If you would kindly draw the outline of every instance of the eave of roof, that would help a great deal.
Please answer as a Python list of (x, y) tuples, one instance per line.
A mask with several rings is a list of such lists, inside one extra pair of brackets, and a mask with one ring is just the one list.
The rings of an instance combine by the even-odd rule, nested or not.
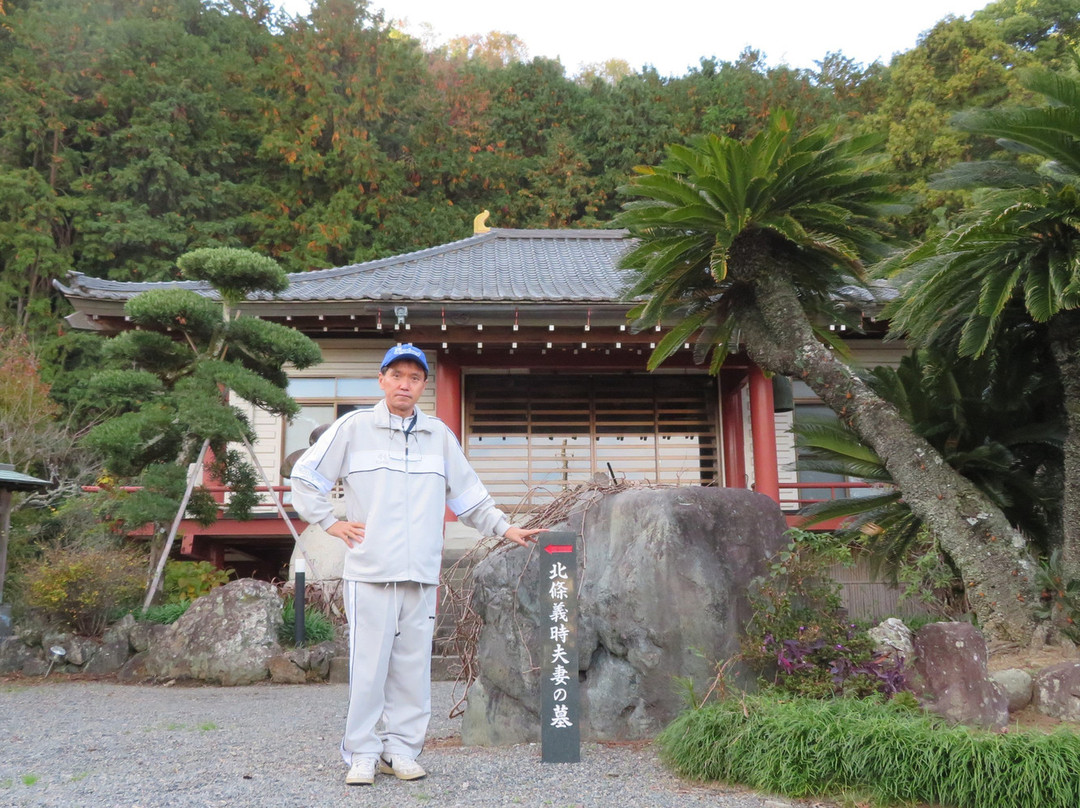
[(9, 464), (0, 464), (0, 490), (19, 491), (32, 490), (49, 486), (49, 481), (38, 478), (15, 471), (13, 466)]
[[(528, 230), (496, 229), (462, 240), (406, 254), (343, 267), (289, 274), (290, 287), (277, 297), (264, 292), (249, 296), (249, 303), (358, 302), (469, 303), (614, 303), (620, 301), (632, 275), (617, 265), (631, 244), (623, 230)], [(90, 310), (76, 301), (122, 302), (142, 292), (158, 288), (186, 288), (215, 299), (218, 294), (205, 283), (190, 281), (153, 283), (110, 281), (72, 272), (67, 285), (57, 282), (55, 286), (79, 308)]]

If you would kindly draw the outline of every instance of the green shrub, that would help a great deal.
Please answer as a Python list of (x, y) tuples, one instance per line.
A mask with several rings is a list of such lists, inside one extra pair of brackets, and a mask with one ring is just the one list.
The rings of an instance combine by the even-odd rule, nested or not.
[(1061, 549), (1054, 550), (1049, 558), (1041, 561), (1037, 575), (1036, 581), (1041, 591), (1041, 603), (1035, 613), (1037, 617), (1052, 620), (1056, 629), (1074, 643), (1080, 642), (1080, 580), (1067, 579), (1061, 561)]
[(142, 552), (133, 548), (117, 548), (92, 547), (75, 549), (53, 549), (24, 568), (22, 580), (23, 603), (25, 607), (39, 614), (49, 621), (88, 636), (98, 636), (103, 632), (111, 616), (119, 610), (126, 610), (137, 604), (145, 591), (146, 559)]
[[(304, 614), (305, 641), (307, 645), (314, 645), (334, 639), (335, 633), (334, 625), (328, 617), (317, 609), (305, 607)], [(293, 645), (295, 638), (296, 617), (294, 597), (287, 597), (283, 604), (283, 623), (279, 630), (279, 641), (284, 645)]]
[(828, 568), (835, 563), (850, 563), (850, 549), (830, 535), (813, 533), (796, 529), (788, 532), (791, 542), (771, 559), (768, 574), (752, 580), (748, 594), (754, 614), (743, 631), (741, 658), (750, 668), (758, 672), (765, 682), (796, 695), (821, 698), (843, 695), (867, 696), (876, 693), (891, 695), (904, 688), (903, 666), (890, 659), (875, 659), (871, 640), (864, 629), (849, 620), (841, 602), (840, 584), (830, 578)]
[[(908, 555), (896, 568), (897, 583), (902, 587), (899, 603), (914, 602), (927, 611), (928, 616), (922, 620), (921, 625), (938, 620), (961, 621), (970, 613), (964, 585), (955, 569), (934, 539), (925, 530), (920, 532), (917, 542), (911, 547)], [(909, 621), (904, 620), (912, 629), (917, 627)]]
[(219, 569), (208, 561), (183, 561), (171, 560), (166, 563), (162, 588), (164, 596), (164, 603), (171, 604), (192, 601), (208, 593), (213, 589), (228, 582), (233, 571)]
[(686, 778), (740, 783), (755, 789), (797, 797), (852, 791), (869, 795), (880, 804), (927, 803), (970, 808), (1074, 808), (1080, 804), (1080, 735), (1068, 730), (1047, 734), (1032, 732), (993, 733), (946, 725), (941, 721), (896, 700), (838, 699), (816, 700), (762, 695), (719, 701), (681, 715), (657, 738), (662, 758)]

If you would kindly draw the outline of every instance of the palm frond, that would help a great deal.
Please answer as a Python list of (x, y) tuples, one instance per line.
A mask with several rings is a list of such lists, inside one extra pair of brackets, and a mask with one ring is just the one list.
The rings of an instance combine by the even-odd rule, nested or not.
[(1038, 181), (1038, 174), (1022, 165), (1012, 161), (998, 160), (961, 162), (933, 176), (929, 183), (929, 187), (935, 190), (957, 190), (983, 187), (1002, 188), (1022, 188), (1030, 186)]
[(696, 332), (710, 319), (712, 312), (706, 308), (695, 313), (684, 316), (671, 331), (664, 336), (650, 355), (646, 368), (651, 371), (655, 369), (678, 350)]
[(799, 511), (800, 526), (807, 527), (827, 521), (852, 517), (870, 515), (879, 523), (893, 520), (883, 518), (884, 514), (901, 503), (901, 493), (896, 490), (878, 495), (830, 500), (826, 500), (809, 505)]
[(671, 145), (662, 164), (631, 179), (621, 190), (631, 199), (616, 221), (638, 238), (637, 246), (624, 257), (621, 266), (639, 273), (627, 295), (649, 297), (640, 315), (654, 320), (667, 305), (710, 305), (717, 311), (728, 308), (725, 299), (735, 287), (728, 284), (734, 245), (743, 234), (768, 230), (776, 236), (769, 245), (790, 270), (800, 298), (809, 307), (819, 306), (848, 276), (862, 274), (861, 254), (879, 249), (880, 223), (877, 206), (887, 201), (889, 178), (877, 170), (865, 170), (867, 151), (878, 142), (875, 138), (838, 138), (830, 127), (796, 136), (789, 115), (780, 110), (760, 133), (744, 142), (713, 134), (699, 136), (686, 145)]

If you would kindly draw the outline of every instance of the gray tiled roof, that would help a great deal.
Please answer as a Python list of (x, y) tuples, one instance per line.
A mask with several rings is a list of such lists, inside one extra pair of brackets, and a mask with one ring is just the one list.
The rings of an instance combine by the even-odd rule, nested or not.
[[(623, 230), (529, 230), (493, 229), (487, 233), (432, 248), (350, 266), (290, 274), (290, 287), (275, 299), (300, 301), (345, 300), (457, 301), (614, 302), (620, 300), (629, 279), (629, 273), (616, 267), (631, 244)], [(109, 281), (72, 273), (69, 286), (57, 285), (66, 295), (104, 300), (123, 300), (149, 289), (167, 286), (194, 289), (210, 296), (217, 296), (204, 282), (145, 283)], [(252, 299), (272, 300), (272, 295), (260, 293)]]
[(15, 471), (13, 465), (7, 464), (0, 464), (0, 489), (14, 491), (32, 490), (50, 485), (49, 481), (41, 479)]

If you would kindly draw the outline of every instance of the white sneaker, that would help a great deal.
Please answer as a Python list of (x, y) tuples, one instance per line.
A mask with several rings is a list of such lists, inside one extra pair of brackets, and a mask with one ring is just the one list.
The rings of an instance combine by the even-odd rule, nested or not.
[(354, 755), (352, 758), (352, 763), (345, 780), (347, 785), (370, 785), (374, 783), (376, 767), (376, 757), (367, 755)]
[(392, 774), (401, 780), (416, 780), (426, 776), (426, 771), (413, 759), (400, 755), (391, 755), (389, 761), (384, 757), (379, 757), (379, 773)]

